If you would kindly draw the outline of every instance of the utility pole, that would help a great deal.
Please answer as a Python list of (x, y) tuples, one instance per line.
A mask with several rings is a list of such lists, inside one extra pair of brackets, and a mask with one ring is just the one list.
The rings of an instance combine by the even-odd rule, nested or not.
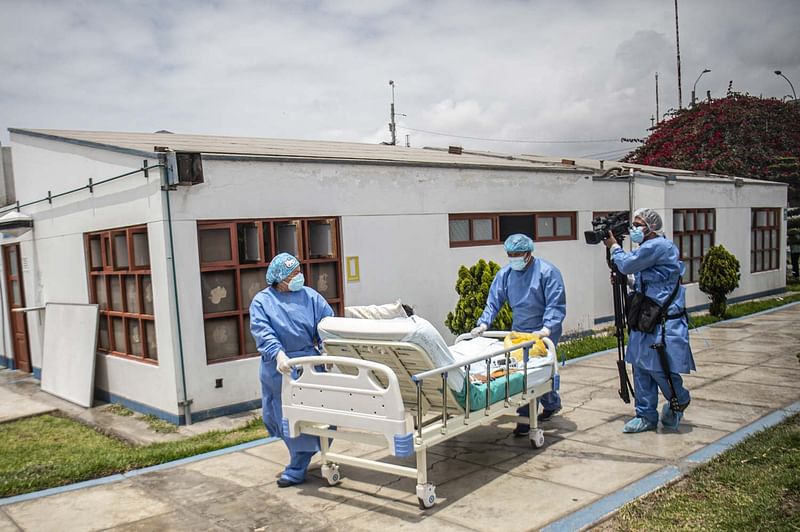
[(682, 107), (682, 98), (681, 75), (680, 48), (679, 43), (679, 35), (678, 12), (678, 7), (677, 0), (674, 0), (675, 14), (676, 36), (677, 65), (678, 102), (680, 110)]
[(389, 84), (392, 90), (392, 100), (390, 108), (390, 119), (389, 128), (391, 135), (391, 140), (390, 145), (396, 145), (397, 141), (396, 134), (395, 111), (394, 84), (394, 80), (389, 80)]
[(659, 102), (658, 77), (658, 72), (656, 72), (655, 75), (655, 87), (656, 109), (656, 124), (660, 123)]

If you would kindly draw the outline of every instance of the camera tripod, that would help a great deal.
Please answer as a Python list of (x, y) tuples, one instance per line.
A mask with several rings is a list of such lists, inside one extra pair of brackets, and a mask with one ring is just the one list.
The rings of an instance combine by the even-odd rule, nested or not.
[[(628, 377), (625, 359), (625, 336), (627, 309), (627, 276), (619, 271), (615, 264), (611, 259), (611, 252), (609, 248), (606, 248), (606, 260), (611, 272), (612, 292), (614, 311), (615, 335), (617, 342), (617, 349), (618, 355), (617, 366), (619, 375), (620, 385), (618, 392), (620, 397), (624, 403), (629, 404), (631, 395), (635, 397), (633, 388)], [(621, 245), (621, 236), (618, 239)]]

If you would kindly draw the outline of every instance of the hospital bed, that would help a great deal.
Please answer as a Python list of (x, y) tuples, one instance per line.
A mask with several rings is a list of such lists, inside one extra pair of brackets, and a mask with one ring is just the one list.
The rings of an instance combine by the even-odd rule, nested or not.
[[(341, 481), (339, 465), (348, 465), (416, 479), (416, 493), (421, 510), (432, 507), (436, 500), (435, 487), (427, 475), (427, 449), (504, 416), (531, 426), (529, 437), (532, 447), (539, 448), (544, 444), (543, 431), (538, 427), (536, 399), (560, 386), (554, 344), (547, 338), (543, 338), (548, 353), (542, 358), (530, 357), (530, 350), (535, 341), (529, 341), (506, 348), (499, 339), (483, 346), (470, 356), (462, 354), (451, 364), (437, 368), (422, 343), (430, 348), (431, 343), (402, 341), (407, 335), (401, 320), (369, 320), (342, 318), (327, 318), (320, 323), (321, 334), (328, 323), (334, 323), (335, 335), (324, 340), (325, 356), (294, 358), (289, 363), (300, 370), (283, 379), (282, 395), (284, 433), (294, 438), (302, 434), (320, 435), (322, 474), (331, 486)], [(412, 467), (331, 452), (328, 438), (353, 441), (386, 448), (396, 457), (416, 456), (416, 466)], [(473, 383), (467, 377), (476, 365), (486, 372), (486, 384)], [(451, 351), (475, 341), (468, 335), (461, 335)], [(516, 408), (530, 404), (531, 419), (517, 416)], [(511, 368), (515, 361), (510, 352), (521, 349), (523, 353), (516, 372)], [(507, 332), (486, 332), (483, 337), (503, 338)], [(449, 379), (462, 379), (460, 391), (456, 394), (451, 387), (460, 388)], [(490, 378), (498, 369), (507, 373), (503, 378)], [(329, 371), (319, 371), (320, 365), (327, 365)]]

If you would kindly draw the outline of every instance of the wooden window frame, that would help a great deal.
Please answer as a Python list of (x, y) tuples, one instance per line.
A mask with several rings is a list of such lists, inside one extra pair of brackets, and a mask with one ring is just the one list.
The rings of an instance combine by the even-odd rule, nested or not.
[[(106, 299), (106, 309), (99, 308), (99, 320), (105, 324), (108, 337), (108, 347), (100, 347), (100, 327), (98, 327), (97, 351), (103, 354), (131, 359), (149, 364), (158, 365), (158, 352), (151, 353), (147, 341), (147, 321), (155, 325), (155, 315), (144, 313), (144, 277), (151, 277), (151, 291), (152, 283), (150, 264), (134, 266), (133, 243), (133, 234), (148, 234), (146, 225), (142, 225), (84, 233), (84, 240), (88, 278), (88, 290), (90, 302), (98, 305), (97, 290), (97, 279), (104, 287)], [(122, 268), (117, 265), (114, 238), (123, 234), (126, 239), (126, 248), (128, 252), (128, 268)], [(128, 298), (125, 281), (129, 277), (135, 278), (137, 303), (139, 312), (134, 312), (128, 308)], [(142, 355), (132, 354), (129, 323), (138, 323)], [(100, 240), (102, 264), (98, 265), (92, 264), (91, 241)], [(116, 295), (120, 298), (121, 309), (114, 309), (112, 305), (113, 295), (111, 289), (111, 278), (119, 279), (119, 291)], [(124, 345), (117, 345), (113, 324), (115, 319), (121, 319), (124, 337)]]
[[(450, 214), (448, 218), (448, 236), (449, 234), (449, 225), (451, 221), (464, 220), (468, 220), (468, 240), (455, 242), (450, 241), (450, 248), (490, 245), (496, 245), (499, 240), (499, 218), (497, 214), (482, 213), (484, 214)], [(488, 240), (478, 240), (474, 239), (473, 221), (489, 219), (492, 224), (492, 238)]]
[[(221, 318), (237, 318), (239, 354), (210, 359), (206, 347), (206, 363), (210, 365), (259, 356), (258, 352), (246, 352), (247, 336), (251, 332), (244, 327), (249, 317), (249, 303), (242, 300), (242, 273), (249, 270), (266, 269), (277, 251), (277, 226), (291, 224), (296, 226), (297, 254), (301, 264), (302, 272), (308, 281), (306, 286), (312, 286), (311, 267), (322, 264), (335, 264), (337, 298), (326, 299), (337, 315), (341, 315), (344, 307), (341, 248), (341, 223), (339, 217), (323, 217), (259, 219), (244, 219), (197, 221), (198, 238), (202, 229), (228, 227), (231, 231), (232, 261), (203, 263), (198, 256), (201, 274), (212, 272), (233, 272), (235, 296), (234, 310), (218, 312), (207, 312), (203, 309), (204, 331), (206, 321)], [(309, 246), (310, 225), (315, 222), (325, 222), (331, 224), (333, 256), (310, 259)], [(239, 252), (238, 240), (238, 228), (240, 224), (255, 224), (258, 229), (259, 261), (242, 262)]]
[[(781, 229), (782, 223), (781, 212), (781, 208), (777, 207), (761, 207), (757, 208), (751, 208), (751, 240), (750, 263), (750, 273), (756, 273), (780, 270), (781, 265), (780, 259), (781, 253)], [(758, 212), (765, 212), (769, 221), (769, 214), (773, 212), (774, 218), (774, 223), (761, 226), (756, 225)], [(763, 243), (773, 229), (776, 233), (775, 242), (768, 247)], [(762, 268), (758, 269), (756, 257), (758, 253), (762, 253)], [(757, 233), (762, 233), (762, 245), (759, 249), (757, 245)], [(772, 264), (772, 252), (776, 252), (776, 259), (775, 264)], [(769, 266), (765, 265), (767, 257), (769, 260)]]
[[(534, 228), (535, 232), (534, 241), (539, 242), (564, 241), (571, 240), (577, 240), (577, 213), (574, 211), (557, 211), (553, 212), (538, 212), (534, 213)], [(553, 221), (553, 237), (543, 237), (538, 235), (538, 222), (540, 218), (551, 218)], [(560, 217), (566, 217), (570, 218), (571, 224), (571, 230), (569, 235), (561, 236), (556, 235), (556, 219)]]
[[(700, 260), (701, 264), (704, 257), (704, 251), (702, 242), (703, 235), (710, 234), (711, 242), (709, 247), (715, 246), (715, 236), (717, 224), (717, 218), (716, 209), (712, 208), (681, 208), (672, 210), (673, 242), (677, 247), (679, 254), (679, 260), (683, 261), (687, 267), (682, 280), (682, 284), (689, 284), (699, 282), (699, 270), (698, 268), (697, 278), (694, 278), (692, 264), (694, 260)], [(697, 229), (696, 219), (696, 215), (701, 213), (705, 214), (707, 219), (707, 214), (713, 214), (714, 220), (713, 228), (709, 229), (707, 220), (703, 230)], [(699, 235), (700, 239), (700, 255), (693, 255), (692, 242), (695, 235)], [(683, 214), (684, 218), (683, 226), (683, 230), (677, 232), (674, 221), (676, 214)], [(689, 250), (684, 257), (682, 240), (685, 235), (689, 237)], [(692, 230), (687, 230), (686, 215), (691, 215), (695, 217)]]
[[(532, 217), (533, 234), (531, 236), (535, 242), (545, 242), (577, 240), (577, 211), (542, 211), (538, 212), (479, 213), (457, 213), (448, 215), (448, 236), (450, 221), (469, 220), (469, 240), (455, 242), (449, 241), (450, 248), (454, 248), (504, 244), (500, 234), (500, 218), (507, 216), (511, 217), (528, 216)], [(473, 220), (481, 220), (488, 219), (492, 220), (492, 240), (474, 240)], [(542, 218), (552, 218), (554, 236), (542, 237), (538, 236), (538, 221)], [(569, 217), (571, 224), (570, 235), (555, 236), (556, 226), (557, 217)]]

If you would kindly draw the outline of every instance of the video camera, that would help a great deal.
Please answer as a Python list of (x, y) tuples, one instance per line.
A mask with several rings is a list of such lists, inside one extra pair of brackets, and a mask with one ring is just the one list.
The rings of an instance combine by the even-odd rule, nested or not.
[(597, 244), (607, 239), (609, 230), (620, 243), (625, 235), (629, 233), (629, 211), (619, 211), (608, 214), (606, 217), (598, 217), (592, 220), (592, 230), (584, 232), (585, 240), (587, 244)]

